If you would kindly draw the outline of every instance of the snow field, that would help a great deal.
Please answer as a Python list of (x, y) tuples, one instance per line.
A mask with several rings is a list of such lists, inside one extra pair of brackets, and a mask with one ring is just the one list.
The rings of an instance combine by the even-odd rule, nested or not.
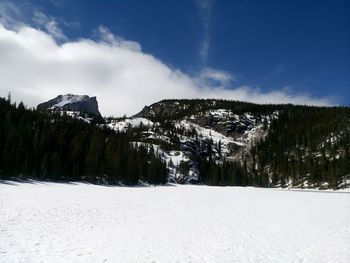
[(127, 119), (120, 121), (114, 121), (108, 124), (107, 126), (110, 128), (120, 132), (126, 132), (129, 126), (133, 128), (136, 128), (141, 126), (141, 124), (148, 127), (152, 127), (154, 124), (153, 122), (145, 118), (127, 118)]
[(185, 185), (181, 186), (137, 187), (110, 187), (85, 184), (29, 183), (0, 184), (0, 262), (348, 262), (350, 255), (350, 193), (300, 191), (231, 187), (216, 187)]

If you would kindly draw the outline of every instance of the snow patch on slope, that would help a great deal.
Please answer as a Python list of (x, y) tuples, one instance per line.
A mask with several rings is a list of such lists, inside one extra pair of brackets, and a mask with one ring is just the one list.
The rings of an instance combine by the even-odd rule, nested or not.
[(59, 108), (65, 106), (67, 104), (73, 103), (86, 100), (87, 99), (89, 99), (89, 97), (85, 95), (81, 95), (65, 94), (67, 95), (63, 95), (59, 98), (61, 99), (59, 102), (52, 106), (52, 108)]
[(148, 119), (144, 118), (129, 118), (122, 120), (118, 121), (114, 120), (108, 124), (106, 125), (110, 128), (116, 130), (114, 131), (122, 132), (126, 132), (129, 127), (134, 128), (140, 127), (142, 125), (147, 127), (151, 127), (155, 124), (153, 122)]
[[(183, 120), (175, 124), (175, 127), (179, 129), (183, 128), (188, 131), (190, 131), (195, 130), (198, 135), (201, 139), (208, 139), (213, 141), (213, 143), (217, 144), (221, 143), (222, 151), (223, 154), (228, 154), (229, 151), (228, 146), (231, 143), (235, 144), (239, 146), (244, 146), (245, 144), (244, 142), (235, 140), (231, 137), (224, 136), (224, 135), (211, 129), (205, 128), (191, 122), (187, 120)], [(185, 142), (189, 140), (188, 138), (184, 137), (183, 139), (182, 137), (182, 142)]]

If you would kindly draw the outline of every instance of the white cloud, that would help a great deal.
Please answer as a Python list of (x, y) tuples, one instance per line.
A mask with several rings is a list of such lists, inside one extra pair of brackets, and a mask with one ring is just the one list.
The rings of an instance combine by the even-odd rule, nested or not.
[(216, 86), (227, 87), (234, 79), (234, 78), (231, 73), (226, 71), (214, 69), (207, 67), (202, 69), (198, 76), (198, 80), (200, 85), (203, 86), (203, 85)]
[(114, 46), (118, 46), (123, 49), (129, 49), (133, 51), (141, 51), (141, 47), (140, 44), (134, 41), (132, 41), (124, 40), (123, 38), (116, 36), (110, 32), (110, 31), (108, 28), (101, 25), (98, 28), (98, 34), (101, 40)]
[[(117, 37), (103, 27), (99, 28), (100, 40), (83, 39), (76, 41), (57, 42), (51, 33), (42, 31), (29, 26), (23, 26), (18, 29), (8, 29), (0, 24), (0, 96), (5, 97), (10, 91), (13, 98), (18, 101), (23, 100), (29, 107), (62, 94), (70, 93), (97, 96), (102, 115), (119, 115), (137, 113), (144, 106), (162, 99), (173, 98), (218, 98), (240, 100), (264, 103), (290, 103), (326, 105), (331, 102), (327, 99), (318, 99), (306, 94), (295, 94), (287, 90), (272, 91), (266, 94), (248, 87), (228, 88), (234, 78), (227, 72), (207, 68), (195, 76), (190, 76), (179, 70), (172, 69), (153, 56), (142, 52), (140, 44)], [(215, 86), (212, 81), (220, 83)]]

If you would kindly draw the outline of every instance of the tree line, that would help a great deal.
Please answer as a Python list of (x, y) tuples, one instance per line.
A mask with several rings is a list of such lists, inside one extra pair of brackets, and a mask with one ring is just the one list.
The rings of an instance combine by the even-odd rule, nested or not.
[[(163, 103), (177, 102), (178, 111), (168, 110), (165, 115), (155, 115), (153, 119), (159, 121), (159, 125), (155, 125), (154, 132), (166, 134), (170, 142), (160, 142), (142, 138), (142, 133), (148, 130), (143, 126), (120, 133), (107, 128), (96, 121), (87, 122), (61, 113), (28, 109), (22, 104), (11, 103), (11, 99), (0, 99), (0, 179), (16, 178), (61, 181), (83, 181), (100, 184), (116, 184), (135, 185), (141, 181), (151, 184), (163, 184), (167, 182), (168, 171), (162, 156), (151, 146), (152, 142), (164, 151), (175, 150), (183, 150), (190, 156), (191, 164), (199, 171), (199, 183), (211, 185), (228, 185), (269, 187), (293, 185), (299, 187), (315, 187), (336, 188), (343, 187), (350, 174), (350, 109), (346, 107), (316, 107), (285, 105), (258, 105), (249, 103), (220, 100), (201, 100), (163, 101)], [(242, 151), (241, 156), (233, 161), (220, 156), (221, 144), (199, 137), (195, 130), (187, 131), (175, 127), (173, 120), (197, 113), (214, 109), (227, 109), (236, 114), (251, 113), (263, 126), (267, 135), (249, 147), (249, 151)], [(272, 114), (278, 110), (278, 118), (268, 121), (262, 117)], [(179, 168), (185, 175), (191, 167), (184, 163)], [(181, 134), (192, 138), (184, 143), (180, 139)], [(138, 141), (145, 143), (133, 143)]]
[(167, 182), (166, 165), (156, 153), (144, 147), (134, 147), (128, 134), (116, 132), (110, 129), (100, 127), (93, 122), (87, 123), (62, 113), (46, 111), (39, 111), (28, 109), (22, 104), (11, 103), (11, 98), (6, 99), (0, 98), (0, 179), (10, 179), (14, 177), (25, 179), (31, 178), (41, 180), (66, 181), (83, 181), (101, 184), (116, 184), (135, 185), (141, 181), (151, 184), (163, 184)]

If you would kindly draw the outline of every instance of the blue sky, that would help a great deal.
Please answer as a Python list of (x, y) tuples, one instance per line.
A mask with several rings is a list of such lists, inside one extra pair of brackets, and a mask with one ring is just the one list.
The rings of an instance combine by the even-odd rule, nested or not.
[[(78, 41), (82, 38), (98, 41), (101, 36), (101, 27), (116, 38), (135, 42), (140, 46), (142, 54), (148, 54), (155, 58), (172, 70), (178, 70), (195, 80), (199, 80), (205, 71), (212, 73), (205, 77), (215, 89), (217, 80), (225, 90), (246, 86), (254, 94), (268, 94), (275, 91), (283, 92), (293, 97), (305, 94), (311, 99), (325, 100), (331, 104), (350, 105), (350, 1), (329, 1), (279, 1), (191, 0), (163, 1), (159, 0), (97, 1), (79, 0), (23, 1), (15, 0), (11, 2), (18, 13), (2, 7), (2, 16), (8, 15), (7, 19), (12, 18), (34, 28), (45, 31), (45, 26), (39, 23), (45, 19), (32, 19), (40, 13), (47, 21), (52, 20), (64, 37), (55, 37), (58, 45), (71, 41)], [(9, 5), (8, 1), (1, 0), (2, 6)]]

